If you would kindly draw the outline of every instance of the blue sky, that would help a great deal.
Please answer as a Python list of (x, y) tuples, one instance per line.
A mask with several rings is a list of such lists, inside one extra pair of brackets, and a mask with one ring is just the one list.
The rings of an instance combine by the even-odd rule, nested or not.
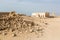
[(50, 12), (54, 12), (58, 15), (60, 15), (60, 0), (0, 0), (0, 11), (15, 11), (19, 13), (23, 13), (29, 15), (31, 15), (32, 12), (47, 12), (45, 11)]

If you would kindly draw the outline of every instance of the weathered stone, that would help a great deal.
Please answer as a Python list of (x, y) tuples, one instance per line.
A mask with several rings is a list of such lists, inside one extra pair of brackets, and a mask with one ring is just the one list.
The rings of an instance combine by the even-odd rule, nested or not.
[(14, 37), (18, 36), (14, 33), (11, 35)]

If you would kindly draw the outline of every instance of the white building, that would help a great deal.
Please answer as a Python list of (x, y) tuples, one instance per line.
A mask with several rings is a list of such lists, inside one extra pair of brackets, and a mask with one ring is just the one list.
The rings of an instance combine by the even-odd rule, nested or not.
[(47, 12), (42, 13), (38, 12), (34, 13), (32, 13), (32, 17), (41, 17), (42, 18), (49, 17), (49, 13)]

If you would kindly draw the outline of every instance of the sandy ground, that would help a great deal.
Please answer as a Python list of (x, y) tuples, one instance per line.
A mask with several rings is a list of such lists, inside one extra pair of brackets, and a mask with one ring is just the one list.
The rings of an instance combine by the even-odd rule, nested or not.
[(45, 38), (46, 36), (45, 40), (60, 40), (60, 18), (51, 18), (53, 19), (48, 19), (47, 22), (48, 23), (47, 27), (45, 31), (46, 33), (45, 34)]
[(4, 35), (0, 35), (0, 40), (60, 40), (60, 18), (52, 18), (42, 19), (42, 21), (39, 20), (41, 19), (37, 18), (32, 18), (34, 19), (30, 18), (28, 18), (24, 17), (28, 20), (29, 19), (34, 21), (36, 23), (40, 24), (40, 22), (43, 22), (48, 23), (45, 28), (45, 26), (44, 25), (45, 29), (42, 37), (40, 33), (36, 34), (38, 33), (24, 33), (22, 34), (17, 32), (17, 36), (15, 37), (13, 37), (13, 34), (11, 35), (12, 32), (9, 32), (9, 34), (5, 36)]

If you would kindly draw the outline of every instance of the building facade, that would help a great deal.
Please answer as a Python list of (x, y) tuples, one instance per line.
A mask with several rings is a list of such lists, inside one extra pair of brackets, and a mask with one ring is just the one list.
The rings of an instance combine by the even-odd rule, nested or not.
[(38, 17), (42, 18), (49, 17), (49, 12), (46, 12), (42, 13), (38, 12), (36, 13), (32, 13), (32, 17)]

